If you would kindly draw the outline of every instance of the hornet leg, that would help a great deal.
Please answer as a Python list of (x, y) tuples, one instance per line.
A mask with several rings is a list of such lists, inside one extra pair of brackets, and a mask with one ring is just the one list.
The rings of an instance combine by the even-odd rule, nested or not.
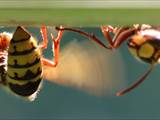
[[(58, 32), (58, 36), (55, 38), (53, 34), (51, 34), (52, 40), (54, 44), (53, 55), (54, 53), (54, 61), (49, 60), (44, 58), (42, 58), (42, 61), (43, 65), (44, 65), (52, 67), (56, 67), (58, 63), (59, 49), (60, 43), (61, 37), (62, 39), (63, 30), (59, 30)], [(47, 35), (47, 31), (46, 26), (42, 26), (41, 29), (42, 36), (43, 40), (43, 42), (39, 47), (43, 49), (46, 49), (47, 47), (48, 42)]]

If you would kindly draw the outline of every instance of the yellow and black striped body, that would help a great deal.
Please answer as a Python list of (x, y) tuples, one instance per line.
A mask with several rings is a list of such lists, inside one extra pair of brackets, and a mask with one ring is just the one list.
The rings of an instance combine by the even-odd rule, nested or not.
[(9, 87), (12, 92), (20, 96), (28, 97), (34, 94), (39, 89), (42, 79), (42, 73), (41, 56), (41, 52), (37, 44), (37, 42), (23, 27), (19, 26), (18, 26), (10, 42), (8, 52), (7, 71), (6, 78), (8, 87)]
[(152, 29), (147, 29), (149, 30), (145, 30), (140, 32), (132, 37), (131, 36), (131, 40), (128, 43), (128, 45), (129, 49), (132, 54), (132, 55), (141, 60), (150, 64), (158, 63), (160, 59), (160, 31), (159, 31)]

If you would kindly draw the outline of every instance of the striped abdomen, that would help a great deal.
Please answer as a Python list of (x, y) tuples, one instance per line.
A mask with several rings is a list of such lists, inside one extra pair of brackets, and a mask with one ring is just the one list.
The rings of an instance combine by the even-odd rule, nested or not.
[(35, 93), (39, 88), (41, 82), (42, 76), (41, 56), (41, 54), (40, 50), (37, 46), (37, 43), (35, 39), (23, 28), (19, 26), (19, 28), (18, 26), (15, 33), (14, 33), (10, 43), (8, 53), (7, 80), (8, 86), (12, 92), (13, 91), (16, 94), (21, 96), (28, 97)]

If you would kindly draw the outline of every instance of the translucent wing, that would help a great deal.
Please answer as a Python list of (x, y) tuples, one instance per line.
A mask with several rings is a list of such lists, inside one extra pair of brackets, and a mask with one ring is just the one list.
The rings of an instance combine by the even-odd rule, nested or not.
[(46, 79), (51, 82), (66, 86), (77, 88), (84, 91), (97, 96), (102, 95), (111, 94), (116, 91), (124, 85), (122, 80), (124, 80), (123, 64), (119, 54), (117, 51), (110, 51), (103, 48), (89, 41), (77, 42), (79, 41), (74, 40), (66, 45), (65, 46), (60, 52), (59, 60), (59, 64), (56, 68), (52, 68), (44, 66), (43, 68), (44, 72), (44, 79)]

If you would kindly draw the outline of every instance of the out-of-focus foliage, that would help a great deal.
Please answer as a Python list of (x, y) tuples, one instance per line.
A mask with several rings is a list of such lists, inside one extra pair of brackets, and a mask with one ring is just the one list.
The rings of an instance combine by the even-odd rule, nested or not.
[(0, 11), (1, 16), (0, 23), (2, 25), (15, 25), (19, 24), (24, 25), (39, 25), (43, 24), (52, 25), (60, 25), (81, 26), (98, 26), (104, 24), (118, 25), (131, 25), (137, 23), (141, 24), (144, 23), (155, 25), (159, 25), (160, 24), (159, 19), (160, 19), (159, 12), (160, 14), (160, 9), (133, 9), (109, 9), (93, 8), (89, 9), (85, 8), (84, 9), (78, 8), (66, 8), (68, 9), (62, 8), (35, 8), (37, 9), (31, 8), (12, 8), (8, 7), (10, 8), (1, 8)]

